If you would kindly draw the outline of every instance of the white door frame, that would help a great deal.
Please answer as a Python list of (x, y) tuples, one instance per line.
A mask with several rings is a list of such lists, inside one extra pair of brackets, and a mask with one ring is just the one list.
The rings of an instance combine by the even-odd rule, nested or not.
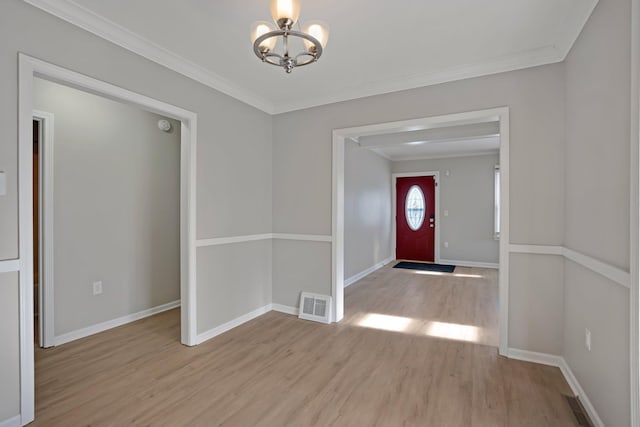
[(39, 121), (39, 192), (40, 196), (39, 207), (39, 248), (33, 248), (39, 251), (39, 282), (38, 286), (39, 314), (39, 346), (45, 348), (54, 346), (54, 280), (53, 219), (54, 211), (53, 207), (54, 199), (53, 194), (54, 182), (53, 166), (54, 144), (54, 132), (55, 122), (53, 113), (33, 109), (33, 120)]
[(397, 182), (397, 178), (408, 177), (412, 177), (433, 176), (435, 181), (435, 216), (434, 259), (434, 263), (440, 263), (440, 217), (439, 213), (440, 205), (440, 188), (439, 184), (440, 180), (439, 175), (439, 171), (428, 171), (426, 172), (404, 173), (396, 173), (392, 174), (392, 205), (391, 244), (391, 253), (394, 258), (397, 258), (397, 247), (396, 243), (397, 233), (397, 205), (396, 201), (397, 195), (397, 190), (396, 186)]
[(196, 345), (196, 249), (196, 166), (197, 114), (157, 100), (43, 61), (20, 53), (19, 57), (18, 130), (18, 163), (19, 169), (18, 194), (19, 216), (19, 304), (21, 425), (34, 421), (35, 409), (34, 369), (33, 278), (33, 224), (31, 216), (33, 208), (32, 164), (33, 76), (41, 77), (65, 84), (158, 114), (181, 120), (180, 225), (180, 248), (181, 342), (186, 345)]
[(631, 426), (640, 427), (640, 313), (640, 231), (640, 0), (632, 0), (631, 9), (631, 102), (630, 111), (631, 115), (630, 144), (630, 241), (630, 271), (631, 285), (629, 302), (630, 310), (630, 409)]
[(501, 215), (501, 224), (499, 266), (499, 354), (507, 356), (508, 346), (509, 257), (509, 106), (489, 109), (459, 113), (402, 121), (376, 124), (333, 130), (332, 147), (332, 287), (333, 321), (338, 323), (344, 316), (344, 185), (345, 141), (350, 138), (432, 128), (437, 127), (499, 121), (500, 133), (500, 155), (501, 177), (500, 185), (501, 197), (500, 203)]

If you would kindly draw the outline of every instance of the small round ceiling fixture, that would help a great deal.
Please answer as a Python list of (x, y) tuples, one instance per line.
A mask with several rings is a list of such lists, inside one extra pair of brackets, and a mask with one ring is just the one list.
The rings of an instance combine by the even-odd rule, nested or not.
[(164, 119), (162, 119), (157, 122), (157, 124), (158, 128), (163, 131), (165, 132), (169, 132), (171, 129), (171, 125), (169, 121)]

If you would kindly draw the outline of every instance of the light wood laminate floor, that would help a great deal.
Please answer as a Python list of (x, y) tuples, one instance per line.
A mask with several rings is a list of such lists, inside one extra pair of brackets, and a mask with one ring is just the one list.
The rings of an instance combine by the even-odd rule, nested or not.
[(497, 291), (495, 270), (458, 268), (453, 275), (429, 275), (386, 267), (346, 289), (346, 317), (339, 325), (322, 325), (273, 311), (192, 349), (179, 344), (179, 311), (174, 310), (55, 348), (36, 352), (36, 426), (126, 426), (353, 426), (577, 426), (563, 395), (571, 392), (557, 368), (511, 360), (497, 356)]

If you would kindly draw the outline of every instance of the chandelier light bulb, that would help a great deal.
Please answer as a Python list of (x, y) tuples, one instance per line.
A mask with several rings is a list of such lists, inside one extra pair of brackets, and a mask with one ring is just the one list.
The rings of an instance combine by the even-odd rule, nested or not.
[[(329, 31), (327, 26), (325, 23), (318, 21), (312, 21), (307, 23), (305, 27), (304, 32), (310, 35), (319, 41), (322, 48), (326, 47)], [(314, 44), (310, 41), (306, 39), (303, 39), (303, 42), (307, 50), (311, 51), (315, 48)]]
[[(252, 26), (251, 39), (253, 43), (261, 36), (270, 32), (274, 30), (273, 25), (268, 22), (264, 21), (258, 21)], [(264, 40), (259, 44), (260, 51), (265, 52), (273, 50), (276, 44), (277, 40), (275, 37), (271, 37)]]
[(277, 24), (279, 28), (292, 28), (295, 23), (298, 19), (300, 10), (300, 5), (298, 0), (271, 0), (271, 13), (274, 20)]

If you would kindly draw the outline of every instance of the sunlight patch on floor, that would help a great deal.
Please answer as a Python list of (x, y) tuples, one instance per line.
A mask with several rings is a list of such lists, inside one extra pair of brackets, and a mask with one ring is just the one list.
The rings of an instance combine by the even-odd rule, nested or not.
[(412, 274), (425, 275), (448, 276), (454, 277), (469, 278), (484, 278), (484, 276), (483, 275), (473, 274), (453, 273), (449, 273), (433, 271), (427, 271), (415, 270)]
[(453, 277), (473, 278), (484, 278), (484, 276), (475, 274), (468, 274), (456, 273), (451, 275), (455, 276)]
[(469, 342), (479, 342), (481, 328), (475, 326), (445, 322), (429, 321), (405, 317), (373, 313), (367, 313), (355, 323), (356, 326), (387, 331), (423, 336), (427, 336), (451, 340)]
[(479, 328), (475, 326), (451, 323), (443, 322), (429, 322), (427, 326), (426, 333), (429, 336), (454, 340), (459, 341), (478, 342), (479, 334)]
[(408, 330), (415, 321), (415, 319), (397, 316), (387, 315), (372, 313), (368, 313), (356, 323), (358, 326), (389, 331), (400, 332), (407, 332)]
[(448, 273), (433, 271), (427, 271), (416, 270), (412, 271), (413, 274), (424, 275), (428, 275), (443, 276), (448, 275)]

